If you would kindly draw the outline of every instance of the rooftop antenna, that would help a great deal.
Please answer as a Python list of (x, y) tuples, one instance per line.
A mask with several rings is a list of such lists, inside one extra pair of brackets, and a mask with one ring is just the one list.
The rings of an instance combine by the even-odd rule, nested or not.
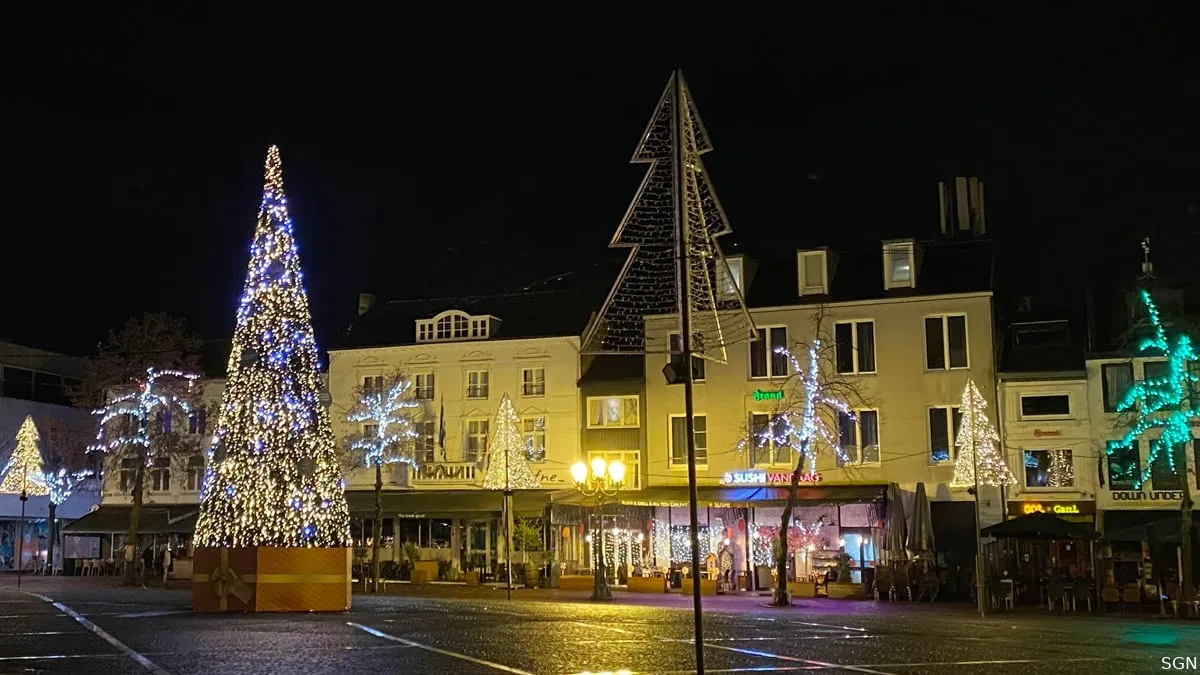
[(1150, 254), (1151, 250), (1150, 245), (1150, 237), (1148, 236), (1141, 241), (1141, 247), (1143, 251), (1144, 259), (1141, 268), (1142, 274), (1140, 279), (1149, 279), (1154, 278), (1153, 264), (1150, 259)]

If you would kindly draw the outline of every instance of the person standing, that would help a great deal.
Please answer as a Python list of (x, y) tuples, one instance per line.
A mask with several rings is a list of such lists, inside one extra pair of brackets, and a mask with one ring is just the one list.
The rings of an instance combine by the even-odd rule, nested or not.
[(146, 582), (150, 577), (155, 564), (155, 558), (152, 546), (147, 546), (144, 550), (142, 556), (142, 584), (143, 588), (146, 588)]
[(161, 574), (162, 584), (165, 589), (168, 585), (168, 578), (171, 566), (172, 558), (169, 546), (164, 546), (159, 560), (161, 567)]

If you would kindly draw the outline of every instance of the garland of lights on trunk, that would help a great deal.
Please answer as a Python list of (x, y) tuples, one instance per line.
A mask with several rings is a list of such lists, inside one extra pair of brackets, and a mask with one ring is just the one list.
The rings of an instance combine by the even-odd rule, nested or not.
[(195, 537), (200, 546), (346, 547), (350, 545), (349, 514), (328, 413), (320, 398), (317, 349), (287, 200), (278, 148), (268, 149), (264, 192), (250, 253), (250, 261), (243, 294), (238, 310), (219, 422), (209, 455)]

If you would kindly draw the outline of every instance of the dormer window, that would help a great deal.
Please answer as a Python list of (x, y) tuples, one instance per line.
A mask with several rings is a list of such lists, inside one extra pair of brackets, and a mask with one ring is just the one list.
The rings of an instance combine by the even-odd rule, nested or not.
[(910, 239), (897, 241), (884, 242), (883, 248), (884, 276), (884, 286), (885, 290), (900, 288), (916, 288), (916, 266), (914, 242)]
[(440, 314), (432, 319), (417, 320), (417, 342), (430, 342), (481, 339), (487, 339), (490, 334), (491, 323), (494, 317), (488, 316), (471, 316), (460, 311), (452, 310)]
[(799, 284), (799, 296), (818, 295), (827, 295), (829, 290), (828, 252), (824, 250), (811, 250), (797, 252)]
[(744, 259), (740, 256), (725, 258), (728, 270), (718, 267), (718, 271), (720, 295), (720, 300), (731, 300), (736, 299), (739, 293), (744, 293)]

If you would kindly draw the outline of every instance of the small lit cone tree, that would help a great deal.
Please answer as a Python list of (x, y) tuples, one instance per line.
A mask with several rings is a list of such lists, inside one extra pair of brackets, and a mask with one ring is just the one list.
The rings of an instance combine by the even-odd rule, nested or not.
[[(263, 198), (251, 246), (249, 267), (236, 319), (220, 415), (205, 476), (195, 538), (205, 567), (217, 565), (201, 582), (221, 597), (220, 611), (228, 610), (224, 581), (233, 573), (227, 561), (235, 555), (247, 565), (269, 560), (304, 572), (286, 597), (281, 584), (264, 584), (259, 576), (251, 608), (259, 610), (345, 610), (349, 603), (349, 515), (340, 468), (339, 452), (322, 396), (318, 355), (282, 173), (279, 151), (273, 146), (268, 150)], [(194, 587), (193, 602), (197, 609), (210, 609), (199, 585)], [(338, 578), (345, 572), (345, 584), (341, 591), (321, 579)], [(342, 552), (347, 560), (334, 566)]]
[(951, 487), (959, 488), (980, 486), (999, 487), (1013, 484), (1017, 482), (1009, 468), (1001, 448), (998, 432), (986, 415), (987, 402), (973, 381), (968, 381), (963, 393), (960, 408), (961, 419), (960, 426), (955, 442), (958, 450)]
[(94, 481), (94, 472), (85, 466), (85, 454), (89, 439), (82, 430), (60, 419), (46, 418), (35, 424), (31, 419), (27, 418), (24, 425), (33, 425), (34, 432), (39, 434), (44, 477), (49, 490), (48, 517), (49, 526), (47, 550), (47, 560), (53, 565), (58, 536), (56, 508), (64, 503), (75, 491)]
[(30, 496), (45, 496), (51, 493), (50, 484), (46, 477), (46, 470), (40, 447), (40, 435), (31, 416), (26, 416), (16, 435), (16, 444), (3, 470), (3, 479), (0, 483), (0, 493), (23, 494)]
[(512, 495), (514, 490), (536, 489), (541, 487), (540, 482), (529, 467), (527, 449), (520, 428), (520, 420), (509, 397), (506, 393), (501, 400), (497, 415), (497, 429), (489, 448), (488, 467), (483, 483), (483, 489), (503, 491), (504, 501), (506, 548), (509, 587), (511, 587), (513, 540), (513, 524)]
[[(151, 367), (146, 370), (144, 375), (121, 389), (112, 391), (109, 403), (91, 412), (99, 418), (96, 440), (87, 450), (105, 455), (105, 467), (109, 476), (123, 476), (123, 466), (128, 463), (134, 466), (132, 484), (123, 485), (131, 494), (130, 520), (126, 535), (126, 562), (131, 563), (139, 540), (140, 514), (145, 495), (147, 470), (161, 457), (169, 460), (172, 456), (196, 451), (196, 439), (178, 432), (172, 419), (188, 419), (200, 388), (195, 386), (198, 375), (176, 370), (161, 370)], [(125, 564), (124, 569), (124, 584), (135, 584), (136, 564)]]
[[(808, 365), (803, 365), (791, 350), (781, 347), (774, 350), (776, 356), (786, 359), (791, 372), (783, 387), (783, 397), (762, 429), (752, 430), (740, 444), (742, 451), (758, 449), (777, 452), (781, 449), (788, 449), (795, 464), (789, 484), (787, 497), (777, 532), (787, 532), (790, 536), (777, 538), (773, 549), (777, 580), (771, 604), (775, 606), (790, 606), (790, 596), (787, 589), (787, 567), (790, 554), (796, 542), (790, 534), (794, 530), (793, 515), (798, 496), (798, 487), (805, 472), (816, 473), (818, 455), (829, 454), (844, 463), (849, 459), (841, 444), (838, 422), (843, 417), (852, 421), (856, 419), (847, 398), (861, 400), (861, 395), (853, 383), (830, 374), (835, 372), (832, 350), (822, 346), (829, 343), (817, 338), (808, 345), (798, 345), (795, 350), (806, 354)], [(821, 335), (822, 318), (818, 316), (815, 321), (817, 335)]]
[(390, 464), (416, 465), (415, 444), (418, 434), (416, 430), (414, 417), (420, 409), (420, 403), (413, 398), (412, 381), (399, 372), (373, 381), (370, 387), (360, 387), (356, 393), (356, 402), (347, 415), (347, 421), (359, 425), (361, 429), (347, 438), (349, 448), (361, 464), (373, 468), (375, 476), (374, 488), (375, 506), (372, 537), (372, 590), (378, 592), (381, 578), (380, 555), (383, 511), (382, 507), (383, 465)]
[(1166, 357), (1167, 370), (1164, 376), (1136, 381), (1119, 403), (1117, 409), (1132, 416), (1132, 423), (1122, 439), (1121, 446), (1127, 448), (1140, 439), (1149, 438), (1149, 456), (1145, 468), (1134, 482), (1138, 488), (1149, 479), (1153, 467), (1165, 461), (1171, 472), (1182, 477), (1181, 484), (1181, 597), (1193, 598), (1192, 547), (1193, 503), (1187, 474), (1186, 447), (1193, 439), (1190, 422), (1193, 418), (1200, 417), (1200, 411), (1190, 407), (1190, 395), (1200, 378), (1188, 369), (1190, 364), (1200, 359), (1187, 334), (1169, 335), (1150, 293), (1144, 289), (1139, 293), (1149, 321), (1150, 335), (1141, 340), (1137, 350), (1140, 355)]

